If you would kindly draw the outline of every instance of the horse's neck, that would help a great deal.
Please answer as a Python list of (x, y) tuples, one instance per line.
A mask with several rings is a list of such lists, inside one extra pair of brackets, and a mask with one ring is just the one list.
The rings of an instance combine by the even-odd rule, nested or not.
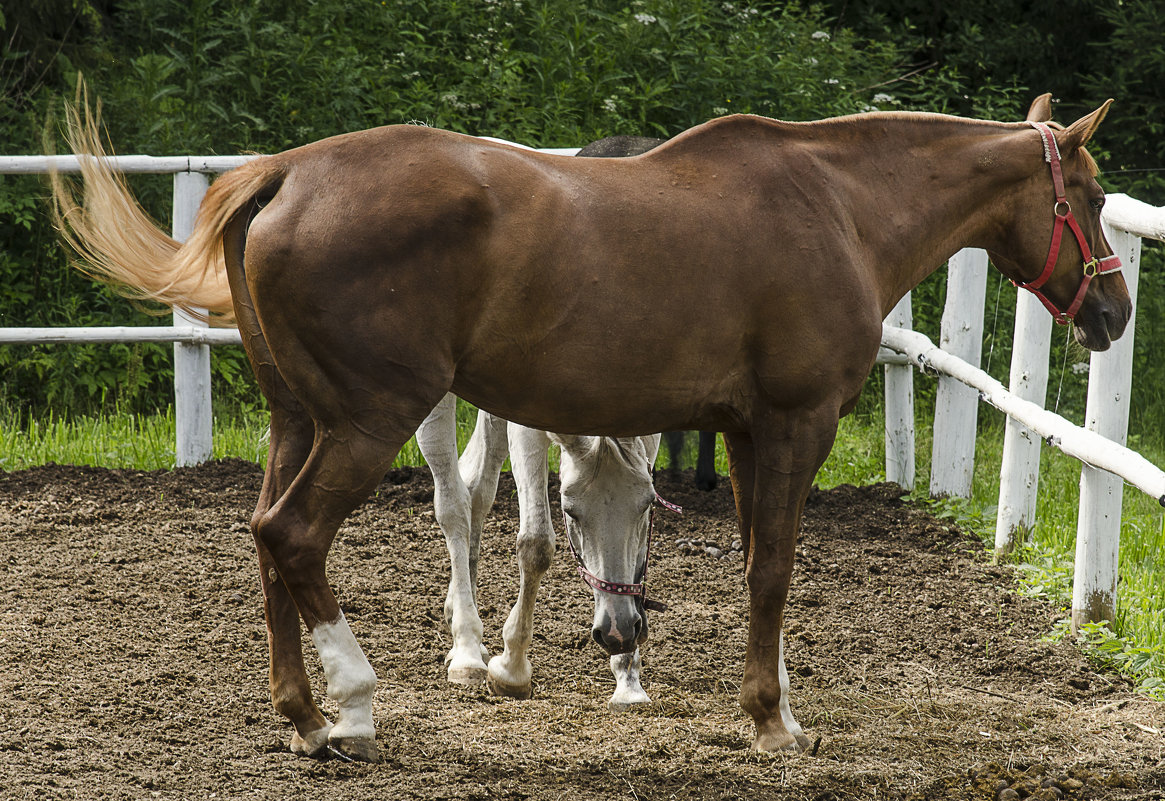
[(1023, 128), (948, 117), (895, 115), (884, 118), (854, 118), (855, 125), (867, 125), (872, 142), (865, 150), (860, 137), (849, 145), (858, 149), (853, 168), (857, 173), (854, 223), (881, 292), (883, 314), (889, 313), (898, 300), (964, 246), (991, 248), (1002, 222), (1000, 198), (1041, 166), (1031, 137), (1025, 137)]
[(1034, 130), (1021, 126), (924, 113), (892, 113), (859, 115), (806, 123), (788, 123), (754, 117), (738, 116), (716, 120), (673, 140), (658, 151), (664, 158), (669, 145), (677, 155), (690, 148), (708, 157), (731, 161), (746, 157), (753, 165), (774, 164), (768, 192), (780, 198), (790, 182), (821, 187), (823, 198), (814, 199), (842, 224), (849, 223), (856, 234), (857, 256), (869, 271), (885, 315), (902, 296), (964, 246), (991, 247), (991, 234), (1001, 228), (999, 197), (1042, 166)]

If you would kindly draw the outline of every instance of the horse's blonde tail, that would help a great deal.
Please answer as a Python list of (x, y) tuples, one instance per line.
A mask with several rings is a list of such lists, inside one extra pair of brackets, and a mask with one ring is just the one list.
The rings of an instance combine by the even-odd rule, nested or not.
[(67, 111), (66, 140), (73, 152), (80, 157), (84, 193), (78, 202), (75, 185), (55, 172), (51, 174), (54, 221), (62, 237), (82, 259), (76, 266), (90, 276), (113, 286), (119, 293), (137, 301), (155, 301), (219, 325), (231, 325), (234, 315), (223, 255), (222, 232), (229, 219), (253, 197), (282, 178), (284, 168), (273, 159), (259, 158), (220, 178), (210, 188), (199, 209), (193, 233), (184, 244), (173, 239), (139, 206), (122, 176), (109, 168), (100, 136), (98, 120), (83, 101)]

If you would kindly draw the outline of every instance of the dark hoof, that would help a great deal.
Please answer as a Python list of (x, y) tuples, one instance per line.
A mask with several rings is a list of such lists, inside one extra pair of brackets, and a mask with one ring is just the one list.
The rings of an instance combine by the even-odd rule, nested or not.
[(379, 763), (380, 759), (378, 749), (375, 740), (371, 738), (338, 738), (330, 740), (324, 753), (328, 756), (351, 762)]

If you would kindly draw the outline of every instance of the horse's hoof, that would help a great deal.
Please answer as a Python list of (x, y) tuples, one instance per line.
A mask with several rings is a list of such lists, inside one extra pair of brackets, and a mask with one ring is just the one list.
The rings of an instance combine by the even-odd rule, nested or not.
[(753, 745), (753, 750), (772, 753), (779, 752), (786, 752), (799, 753), (807, 751), (810, 746), (810, 742), (804, 734), (793, 735), (782, 730), (779, 734), (771, 733), (764, 734), (758, 733)]
[(608, 702), (608, 707), (610, 711), (618, 713), (627, 711), (638, 706), (645, 706), (651, 703), (650, 697), (645, 693), (640, 693), (635, 695), (619, 696), (613, 696)]
[(487, 670), (483, 667), (468, 667), (452, 668), (447, 669), (447, 680), (451, 683), (469, 687), (476, 687), (485, 683), (487, 676)]
[(328, 725), (303, 736), (293, 730), (290, 746), (290, 751), (298, 755), (313, 758), (319, 757), (324, 753), (328, 745), (328, 738), (332, 725)]
[(502, 681), (491, 675), (487, 676), (487, 686), (492, 695), (512, 698), (522, 700), (526, 700), (532, 697), (532, 684), (528, 683), (521, 685), (512, 684)]
[(617, 713), (625, 712), (633, 708), (641, 706), (645, 706), (650, 704), (650, 699), (643, 701), (618, 701), (611, 699), (608, 703), (608, 707), (609, 711)]
[(331, 755), (347, 761), (354, 761), (370, 763), (376, 763), (380, 762), (379, 752), (374, 738), (335, 738), (328, 741), (326, 750)]

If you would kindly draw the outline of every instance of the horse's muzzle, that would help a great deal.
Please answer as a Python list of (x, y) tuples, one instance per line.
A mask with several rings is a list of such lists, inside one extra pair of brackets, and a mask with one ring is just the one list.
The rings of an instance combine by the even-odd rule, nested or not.
[(1078, 317), (1075, 322), (1074, 337), (1079, 344), (1089, 350), (1098, 352), (1108, 350), (1112, 342), (1120, 338), (1124, 333), (1132, 315), (1132, 304), (1127, 300), (1123, 302), (1106, 303), (1086, 320)]
[(647, 636), (647, 619), (640, 611), (625, 620), (613, 620), (605, 613), (596, 619), (596, 624), (592, 630), (592, 638), (611, 656), (633, 652)]

